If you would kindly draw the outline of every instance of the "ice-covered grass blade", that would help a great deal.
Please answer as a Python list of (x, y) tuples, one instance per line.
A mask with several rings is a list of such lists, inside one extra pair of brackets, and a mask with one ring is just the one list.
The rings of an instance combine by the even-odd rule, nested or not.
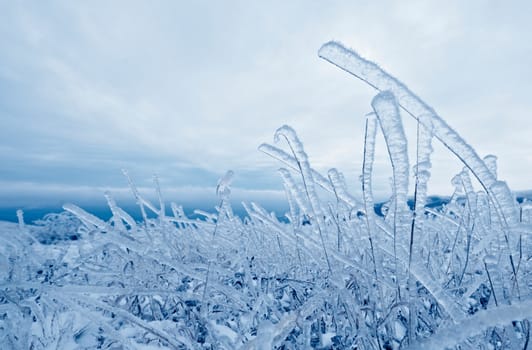
[(510, 225), (516, 222), (518, 217), (517, 212), (512, 205), (507, 206), (514, 201), (511, 192), (506, 188), (502, 188), (495, 192), (492, 187), (496, 183), (496, 178), (471, 146), (464, 141), (435, 111), (412, 92), (401, 82), (374, 63), (365, 59), (353, 50), (347, 48), (338, 42), (331, 41), (323, 45), (318, 52), (319, 56), (365, 82), (379, 91), (391, 91), (397, 99), (399, 106), (421, 123), (425, 122), (419, 117), (423, 115), (429, 118), (431, 125), (423, 125), (428, 128), (432, 128), (434, 136), (439, 140), (469, 168), (484, 188), (492, 197), (505, 221)]

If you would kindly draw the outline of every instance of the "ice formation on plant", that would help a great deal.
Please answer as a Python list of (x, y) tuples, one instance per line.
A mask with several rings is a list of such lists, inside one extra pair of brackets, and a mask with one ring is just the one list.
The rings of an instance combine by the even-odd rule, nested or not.
[[(113, 217), (106, 222), (73, 204), (65, 204), (63, 214), (51, 215), (35, 225), (26, 225), (21, 211), (17, 213), (19, 224), (0, 223), (0, 348), (11, 349), (83, 348), (88, 349), (140, 348), (203, 349), (410, 349), (437, 347), (526, 348), (529, 343), (532, 312), (530, 260), (531, 253), (532, 207), (528, 201), (518, 204), (506, 184), (497, 178), (496, 156), (481, 157), (425, 103), (398, 80), (345, 46), (332, 41), (321, 48), (318, 55), (380, 90), (372, 102), (373, 112), (367, 115), (361, 178), (362, 199), (349, 194), (343, 175), (333, 168), (324, 176), (313, 169), (294, 129), (284, 125), (275, 132), (275, 141), (287, 146), (287, 150), (265, 143), (258, 149), (283, 163), (280, 173), (289, 205), (288, 222), (283, 222), (256, 203), (243, 203), (248, 215), (242, 219), (232, 213), (230, 193), (232, 170), (219, 181), (216, 192), (221, 202), (214, 213), (197, 212), (203, 219), (189, 219), (179, 205), (171, 203), (172, 216), (167, 215), (157, 176), (153, 177), (159, 206), (143, 197), (127, 173), (123, 171), (142, 214), (143, 222), (137, 222), (117, 204), (109, 192), (104, 193)], [(437, 209), (425, 207), (430, 176), (432, 144), (436, 140), (442, 142), (465, 166), (452, 180), (455, 191), (446, 205)], [(380, 217), (374, 210), (372, 179), (376, 132), (382, 130), (393, 169), (393, 191), (386, 214)], [(416, 159), (412, 164), (407, 155), (407, 142), (401, 118), (404, 113), (417, 119)], [(408, 206), (409, 187), (413, 194), (413, 206)], [(475, 191), (473, 181), (478, 180), (481, 190)]]

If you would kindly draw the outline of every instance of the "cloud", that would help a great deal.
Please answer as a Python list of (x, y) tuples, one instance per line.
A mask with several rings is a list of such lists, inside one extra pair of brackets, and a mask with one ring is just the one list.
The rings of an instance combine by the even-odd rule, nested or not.
[[(5, 19), (0, 25), (0, 139), (0, 178), (5, 186), (22, 181), (44, 186), (63, 184), (71, 188), (124, 185), (119, 168), (129, 168), (144, 186), (155, 171), (168, 180), (167, 186), (212, 186), (227, 169), (233, 169), (238, 176), (235, 185), (248, 189), (281, 190), (275, 169), (280, 165), (255, 150), (261, 142), (270, 141), (276, 128), (286, 123), (296, 128), (315, 167), (322, 172), (334, 166), (344, 171), (353, 191), (357, 192), (362, 156), (364, 119), (375, 91), (316, 57), (317, 50), (324, 41), (339, 39), (395, 74), (430, 104), (483, 155), (493, 153), (499, 156), (500, 176), (516, 189), (530, 188), (526, 175), (532, 168), (528, 150), (532, 149), (532, 139), (528, 137), (532, 69), (529, 64), (532, 44), (519, 38), (532, 29), (523, 7), (480, 2), (382, 2), (363, 5), (349, 2), (319, 3), (274, 1), (265, 3), (162, 2), (148, 5), (142, 2), (105, 2), (75, 3), (59, 1), (49, 5), (26, 6), (16, 3), (2, 5)], [(431, 192), (447, 193), (452, 189), (448, 181), (462, 166), (441, 147), (436, 147)], [(390, 172), (383, 141), (379, 141), (375, 179), (376, 191), (383, 196), (388, 192)], [(405, 120), (409, 135), (415, 135), (415, 124)], [(412, 161), (415, 152), (414, 143), (409, 147)]]
[[(74, 203), (81, 206), (86, 205), (92, 206), (96, 205), (105, 206), (106, 202), (104, 192), (109, 191), (118, 204), (128, 207), (135, 205), (134, 197), (129, 187), (89, 186), (81, 186), (58, 184), (50, 184), (44, 185), (39, 183), (25, 182), (0, 182), (0, 208), (23, 208), (30, 209), (52, 207), (59, 207), (66, 203)], [(167, 205), (172, 202), (192, 208), (214, 209), (220, 203), (220, 199), (216, 196), (216, 187), (186, 186), (177, 187), (167, 186), (161, 186), (162, 198)], [(260, 201), (263, 206), (271, 208), (282, 209), (286, 207), (284, 191), (275, 190), (253, 190), (235, 187), (231, 192), (231, 203), (238, 208), (241, 202)], [(158, 199), (154, 186), (150, 187), (136, 187), (143, 197), (151, 201), (158, 208)]]

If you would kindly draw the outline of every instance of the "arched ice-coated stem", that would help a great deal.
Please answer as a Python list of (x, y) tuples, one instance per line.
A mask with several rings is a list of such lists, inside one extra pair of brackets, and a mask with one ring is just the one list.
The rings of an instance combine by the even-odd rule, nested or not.
[(347, 48), (337, 42), (332, 41), (323, 45), (318, 52), (319, 56), (370, 85), (380, 91), (390, 90), (395, 96), (400, 107), (423, 124), (419, 117), (424, 114), (430, 117), (434, 135), (439, 140), (469, 168), (489, 195), (495, 204), (499, 213), (506, 224), (511, 225), (518, 222), (518, 212), (516, 207), (511, 204), (515, 202), (509, 188), (498, 182), (490, 170), (470, 145), (465, 142), (434, 110), (413, 93), (401, 82), (386, 72), (376, 64), (363, 58), (354, 51)]
[(329, 272), (332, 271), (325, 244), (322, 231), (325, 227), (323, 216), (319, 200), (315, 190), (314, 181), (311, 169), (308, 161), (308, 157), (303, 148), (303, 146), (296, 133), (291, 127), (284, 125), (275, 132), (274, 139), (275, 142), (280, 142), (281, 137), (285, 138), (297, 162), (297, 165), (302, 176), (303, 185), (311, 207), (312, 213), (316, 221), (318, 231)]
[[(362, 210), (362, 204), (354, 197), (346, 192), (336, 192), (330, 181), (315, 170), (311, 168), (310, 171), (312, 175), (314, 182), (323, 189), (333, 194), (337, 195), (339, 199), (353, 210)], [(257, 149), (275, 159), (279, 160), (293, 170), (300, 172), (297, 160), (295, 158), (279, 148), (263, 142)]]

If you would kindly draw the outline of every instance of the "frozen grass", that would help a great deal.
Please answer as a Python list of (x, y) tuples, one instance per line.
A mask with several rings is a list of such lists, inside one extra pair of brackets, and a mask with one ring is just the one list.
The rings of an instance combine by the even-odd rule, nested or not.
[[(216, 190), (221, 202), (214, 213), (202, 213), (204, 220), (190, 220), (179, 206), (171, 202), (172, 216), (167, 216), (157, 178), (153, 179), (160, 202), (156, 206), (142, 196), (125, 173), (144, 220), (136, 223), (113, 199), (110, 193), (105, 194), (113, 216), (107, 223), (72, 204), (65, 204), (63, 214), (49, 216), (37, 226), (24, 225), (22, 212), (18, 213), (19, 225), (2, 224), (0, 254), (0, 346), (7, 349), (84, 348), (93, 349), (139, 348), (208, 349), (306, 349), (383, 349), (449, 347), (495, 349), (503, 348), (524, 349), (529, 344), (532, 309), (530, 265), (532, 210), (528, 202), (518, 205), (505, 183), (497, 179), (495, 157), (480, 158), (430, 107), (380, 68), (337, 43), (327, 43), (320, 51), (320, 56), (382, 91), (372, 100), (373, 113), (367, 115), (361, 183), (362, 199), (349, 194), (342, 174), (332, 168), (325, 177), (312, 169), (302, 145), (294, 130), (284, 125), (274, 134), (278, 147), (264, 143), (259, 149), (282, 162), (281, 175), (290, 209), (287, 224), (255, 203), (244, 203), (248, 215), (243, 219), (233, 215), (230, 198), (231, 171), (221, 179)], [(448, 204), (438, 209), (425, 208), (432, 142), (441, 141), (465, 166), (452, 180), (455, 189)], [(371, 180), (376, 134), (379, 130), (383, 133), (393, 169), (392, 193), (384, 217), (375, 214)], [(410, 163), (401, 117), (405, 113), (417, 119), (416, 160)], [(413, 209), (406, 204), (409, 192), (414, 195)], [(150, 220), (150, 210), (157, 217)]]

